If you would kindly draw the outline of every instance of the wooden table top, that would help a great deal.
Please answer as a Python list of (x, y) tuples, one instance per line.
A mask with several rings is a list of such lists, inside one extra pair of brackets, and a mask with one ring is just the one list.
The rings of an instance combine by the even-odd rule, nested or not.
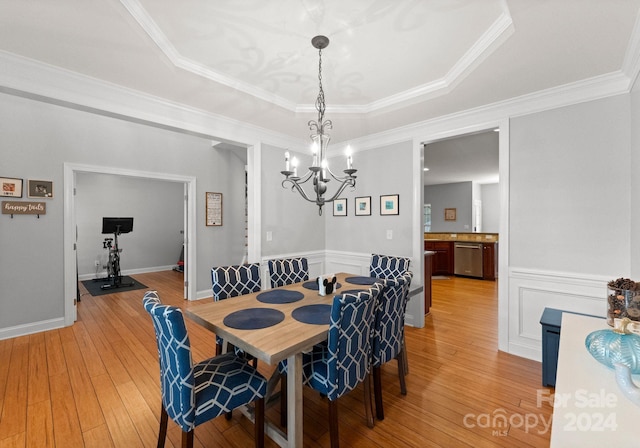
[[(324, 304), (331, 305), (335, 295), (347, 290), (362, 289), (368, 289), (369, 285), (360, 285), (347, 282), (346, 277), (363, 277), (356, 274), (338, 273), (336, 277), (341, 286), (338, 290), (324, 296), (320, 296), (317, 290), (311, 290), (304, 287), (302, 282), (286, 286), (230, 298), (218, 301), (214, 301), (185, 310), (187, 316), (204, 327), (209, 329), (230, 343), (254, 356), (260, 360), (273, 365), (295, 354), (309, 349), (314, 345), (327, 339), (329, 324), (307, 324), (294, 319), (291, 314), (296, 309), (303, 306), (315, 304)], [(242, 330), (229, 327), (224, 323), (224, 318), (232, 313), (250, 308), (267, 308), (279, 310), (284, 314), (284, 320), (276, 325), (260, 329)], [(304, 295), (303, 299), (290, 303), (278, 304), (261, 302), (256, 298), (259, 294), (275, 290), (298, 291)]]

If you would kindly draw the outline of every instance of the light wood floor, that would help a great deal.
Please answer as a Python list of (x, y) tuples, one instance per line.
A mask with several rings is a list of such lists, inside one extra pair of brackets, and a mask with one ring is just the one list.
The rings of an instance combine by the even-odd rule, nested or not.
[[(340, 437), (344, 447), (547, 447), (550, 435), (544, 424), (550, 421), (552, 410), (548, 404), (537, 406), (538, 392), (546, 390), (541, 385), (541, 365), (537, 363), (497, 351), (497, 282), (452, 278), (433, 281), (433, 307), (424, 329), (406, 328), (410, 372), (407, 378), (408, 396), (400, 395), (395, 362), (383, 367), (385, 419), (370, 430), (365, 424), (361, 387), (342, 398), (339, 405)], [(84, 293), (78, 307), (78, 321), (71, 327), (0, 341), (0, 447), (152, 447), (156, 446), (160, 403), (159, 377), (156, 346), (151, 322), (141, 306), (142, 290), (94, 297)], [(252, 447), (252, 424), (237, 412), (231, 421), (219, 418), (196, 428), (196, 446)], [(304, 447), (328, 447), (327, 402), (310, 390), (304, 390)], [(134, 276), (137, 280), (158, 291), (164, 303), (194, 308), (198, 303), (186, 303), (182, 298), (182, 274), (171, 271)], [(214, 336), (187, 319), (195, 361), (214, 355)], [(170, 421), (167, 446), (179, 446), (180, 430)], [(267, 418), (279, 422), (279, 405), (267, 410)], [(271, 373), (270, 367), (261, 362), (260, 369), (266, 376)], [(274, 443), (267, 437), (266, 447), (274, 447)]]

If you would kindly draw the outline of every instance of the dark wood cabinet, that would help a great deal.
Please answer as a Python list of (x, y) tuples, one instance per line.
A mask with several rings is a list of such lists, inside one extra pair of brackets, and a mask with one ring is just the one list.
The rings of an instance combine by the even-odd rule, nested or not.
[(453, 242), (449, 241), (425, 241), (425, 250), (434, 251), (435, 253), (432, 257), (431, 264), (432, 262), (432, 275), (453, 275), (454, 269)]
[(432, 275), (432, 254), (425, 254), (424, 257), (424, 295), (424, 303), (425, 315), (430, 314), (430, 309), (432, 302), (432, 291), (431, 287)]
[(495, 280), (496, 262), (496, 258), (495, 243), (483, 243), (483, 255), (482, 259), (483, 269), (483, 280)]

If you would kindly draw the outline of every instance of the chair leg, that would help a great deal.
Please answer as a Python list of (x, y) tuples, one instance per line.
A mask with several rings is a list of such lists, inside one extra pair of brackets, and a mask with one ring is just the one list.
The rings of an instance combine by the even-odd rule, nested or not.
[(405, 375), (409, 374), (409, 370), (408, 359), (406, 348), (406, 344), (403, 335), (403, 342), (402, 346), (401, 351), (403, 355), (403, 359), (404, 369)]
[(402, 349), (397, 356), (398, 368), (398, 373), (401, 391), (401, 395), (407, 395), (406, 381), (405, 378), (407, 373), (406, 370), (406, 352)]
[(378, 366), (373, 368), (374, 393), (376, 412), (376, 418), (379, 420), (384, 420), (384, 414), (382, 397), (381, 376), (381, 368), (382, 367)]
[(329, 413), (330, 435), (330, 444), (331, 448), (338, 448), (339, 446), (338, 413), (337, 400), (329, 400)]
[(157, 448), (164, 448), (166, 436), (168, 419), (168, 415), (163, 405), (162, 404), (161, 409), (160, 424), (158, 436)]
[(225, 413), (225, 419), (228, 421), (232, 419), (232, 411), (230, 411)]
[(281, 426), (287, 428), (287, 414), (288, 410), (287, 405), (287, 375), (282, 373), (280, 384), (281, 384), (280, 389), (280, 402), (281, 422)]
[(255, 401), (254, 408), (254, 428), (255, 448), (264, 448), (264, 428), (265, 412), (264, 410), (265, 406), (265, 402), (264, 397)]
[(220, 344), (216, 344), (216, 348), (215, 355), (217, 356), (222, 354), (222, 345)]
[(181, 448), (193, 448), (194, 431), (192, 430), (187, 432), (183, 431), (182, 434)]
[(366, 377), (364, 381), (364, 397), (365, 415), (368, 427), (373, 429), (374, 425), (374, 421), (372, 409), (371, 393), (371, 374), (369, 373)]

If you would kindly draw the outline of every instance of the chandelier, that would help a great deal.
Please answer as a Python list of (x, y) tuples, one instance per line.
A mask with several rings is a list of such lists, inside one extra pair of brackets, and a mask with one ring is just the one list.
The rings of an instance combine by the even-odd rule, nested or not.
[[(352, 168), (352, 157), (349, 148), (347, 152), (347, 169), (343, 170), (344, 176), (337, 176), (330, 170), (326, 157), (327, 148), (331, 137), (325, 133), (325, 129), (332, 129), (332, 120), (324, 120), (325, 106), (324, 92), (322, 85), (322, 50), (328, 46), (329, 38), (320, 35), (312, 39), (312, 45), (319, 50), (319, 67), (318, 71), (319, 91), (315, 106), (318, 113), (317, 121), (311, 120), (307, 123), (312, 132), (311, 137), (312, 165), (303, 176), (299, 177), (297, 173), (297, 166), (298, 162), (296, 158), (290, 159), (289, 151), (285, 153), (285, 170), (280, 172), (286, 177), (282, 182), (283, 189), (290, 185), (292, 191), (297, 190), (304, 199), (310, 202), (314, 202), (319, 208), (319, 215), (322, 215), (322, 207), (327, 203), (332, 202), (339, 197), (347, 186), (355, 187), (356, 179), (355, 174), (357, 170)], [(332, 179), (338, 182), (338, 187), (335, 193), (329, 198), (324, 196), (327, 191), (327, 185)], [(313, 185), (313, 192), (310, 197), (302, 186), (308, 182)]]

